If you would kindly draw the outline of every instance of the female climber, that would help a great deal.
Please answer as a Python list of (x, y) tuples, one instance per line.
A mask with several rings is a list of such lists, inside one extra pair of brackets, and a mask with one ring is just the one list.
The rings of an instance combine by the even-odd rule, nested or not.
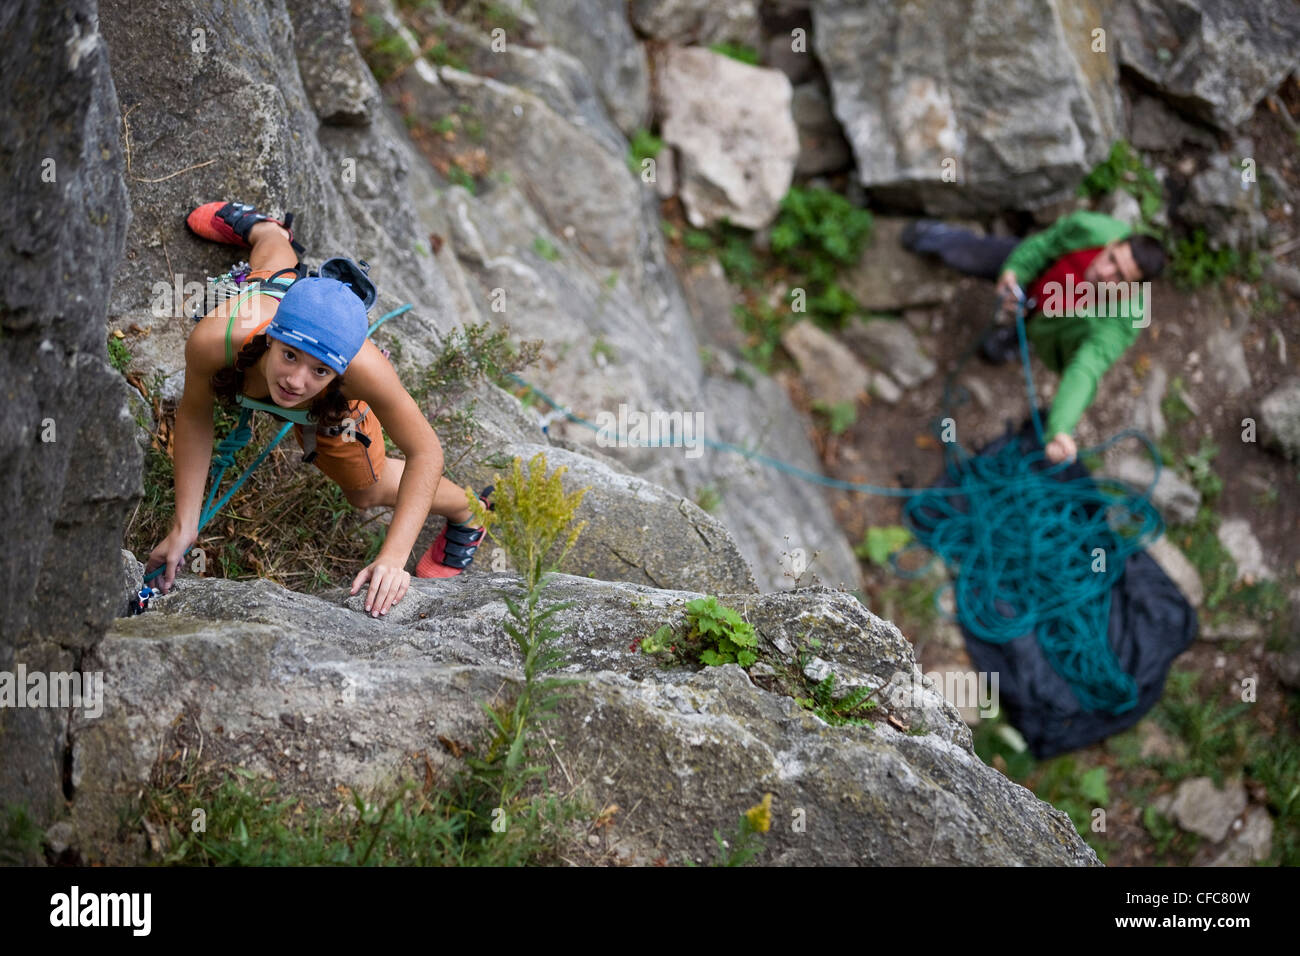
[[(379, 555), (353, 578), (352, 595), (369, 581), (365, 608), (375, 618), (384, 614), (407, 593), (411, 576), (404, 568), (429, 511), (447, 517), (447, 526), (416, 565), (417, 577), (452, 577), (469, 566), (485, 532), (472, 522), (466, 492), (443, 475), (443, 452), (435, 432), (381, 350), (367, 336), (366, 305), (351, 285), (332, 277), (299, 277), (290, 216), (281, 224), (246, 204), (214, 202), (197, 207), (185, 220), (190, 229), (202, 238), (250, 248), (250, 291), (220, 304), (196, 323), (187, 340), (184, 392), (176, 413), (174, 436), (175, 512), (170, 534), (151, 552), (146, 572), (165, 565), (160, 588), (166, 594), (197, 535), (202, 499), (213, 447), (213, 401), (262, 400), (257, 406), (295, 423), (294, 433), (308, 460), (338, 484), (353, 507), (389, 506), (395, 510)], [(405, 460), (385, 457), (382, 426), (405, 455)], [(489, 488), (480, 496), (486, 506)]]

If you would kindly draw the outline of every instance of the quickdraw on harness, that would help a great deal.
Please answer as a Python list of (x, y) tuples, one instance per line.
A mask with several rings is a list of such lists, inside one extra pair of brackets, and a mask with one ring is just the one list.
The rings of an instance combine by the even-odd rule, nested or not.
[[(353, 428), (368, 414), (369, 408), (356, 420), (337, 426), (321, 427), (309, 419), (307, 410), (287, 409), (240, 395), (236, 399), (241, 406), (240, 418), (231, 433), (217, 444), (210, 467), (211, 488), (201, 512), (197, 531), (201, 531), (296, 424), (304, 426), (304, 463), (309, 463), (316, 457), (315, 438), (317, 430), (334, 437)], [(238, 263), (229, 273), (208, 280), (241, 297), (232, 311), (226, 339), (228, 365), (233, 359), (231, 340), (234, 314), (242, 303), (255, 294), (267, 294), (279, 299), (300, 274), (296, 268), (283, 269), (266, 279), (247, 280), (247, 263)], [(252, 418), (254, 410), (263, 410), (287, 421), (277, 434), (220, 498), (214, 501), (226, 470), (235, 464), (234, 456), (250, 442), (252, 437)], [(346, 259), (337, 258), (326, 261), (319, 271), (306, 274), (338, 279), (349, 285), (364, 302), (368, 311), (377, 299), (375, 287), (367, 276), (370, 267), (363, 259), (358, 264)], [(148, 610), (161, 592), (148, 583), (166, 570), (164, 564), (145, 575), (141, 588), (128, 602), (127, 615), (136, 615)], [(410, 310), (413, 306), (407, 303), (384, 315), (370, 325), (366, 334), (367, 339), (385, 322)], [(368, 448), (371, 439), (357, 430), (355, 438)], [(386, 358), (390, 350), (380, 349)], [(264, 288), (273, 283), (277, 288)]]

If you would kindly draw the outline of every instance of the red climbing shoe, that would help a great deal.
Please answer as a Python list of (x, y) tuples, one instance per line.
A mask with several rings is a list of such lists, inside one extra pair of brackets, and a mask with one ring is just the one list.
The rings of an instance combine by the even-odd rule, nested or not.
[[(418, 562), (414, 575), (419, 578), (447, 578), (459, 575), (471, 564), (475, 553), (485, 537), (485, 528), (470, 528), (464, 525), (448, 522), (442, 531)], [(492, 505), (489, 499), (493, 489), (491, 485), (478, 495), (484, 506), (491, 510)]]
[(204, 239), (244, 247), (250, 247), (248, 235), (252, 227), (259, 222), (270, 221), (280, 225), (288, 231), (291, 245), (300, 256), (305, 249), (293, 239), (292, 225), (294, 213), (286, 213), (283, 223), (257, 211), (254, 206), (241, 203), (216, 201), (204, 204), (193, 210), (186, 218), (186, 225), (195, 234)]

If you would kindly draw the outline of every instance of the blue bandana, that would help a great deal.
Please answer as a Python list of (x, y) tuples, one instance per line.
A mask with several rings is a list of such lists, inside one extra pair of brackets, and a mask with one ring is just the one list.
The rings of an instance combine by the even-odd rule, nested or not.
[(292, 345), (314, 357), (341, 375), (364, 344), (368, 328), (368, 322), (365, 304), (346, 284), (333, 278), (307, 277), (294, 282), (285, 293), (274, 316), (265, 331), (267, 335)]

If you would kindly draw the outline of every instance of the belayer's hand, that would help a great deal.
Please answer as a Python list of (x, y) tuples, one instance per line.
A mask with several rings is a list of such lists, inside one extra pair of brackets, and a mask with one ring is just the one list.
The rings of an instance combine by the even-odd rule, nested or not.
[(1046, 456), (1054, 465), (1065, 461), (1073, 460), (1077, 454), (1077, 447), (1071, 436), (1065, 433), (1059, 433), (1046, 445)]
[(1017, 301), (1023, 300), (1024, 294), (1019, 285), (1016, 274), (1009, 269), (1003, 272), (997, 282), (997, 291), (999, 296), (1000, 310), (1001, 315), (1008, 318), (1014, 317)]

